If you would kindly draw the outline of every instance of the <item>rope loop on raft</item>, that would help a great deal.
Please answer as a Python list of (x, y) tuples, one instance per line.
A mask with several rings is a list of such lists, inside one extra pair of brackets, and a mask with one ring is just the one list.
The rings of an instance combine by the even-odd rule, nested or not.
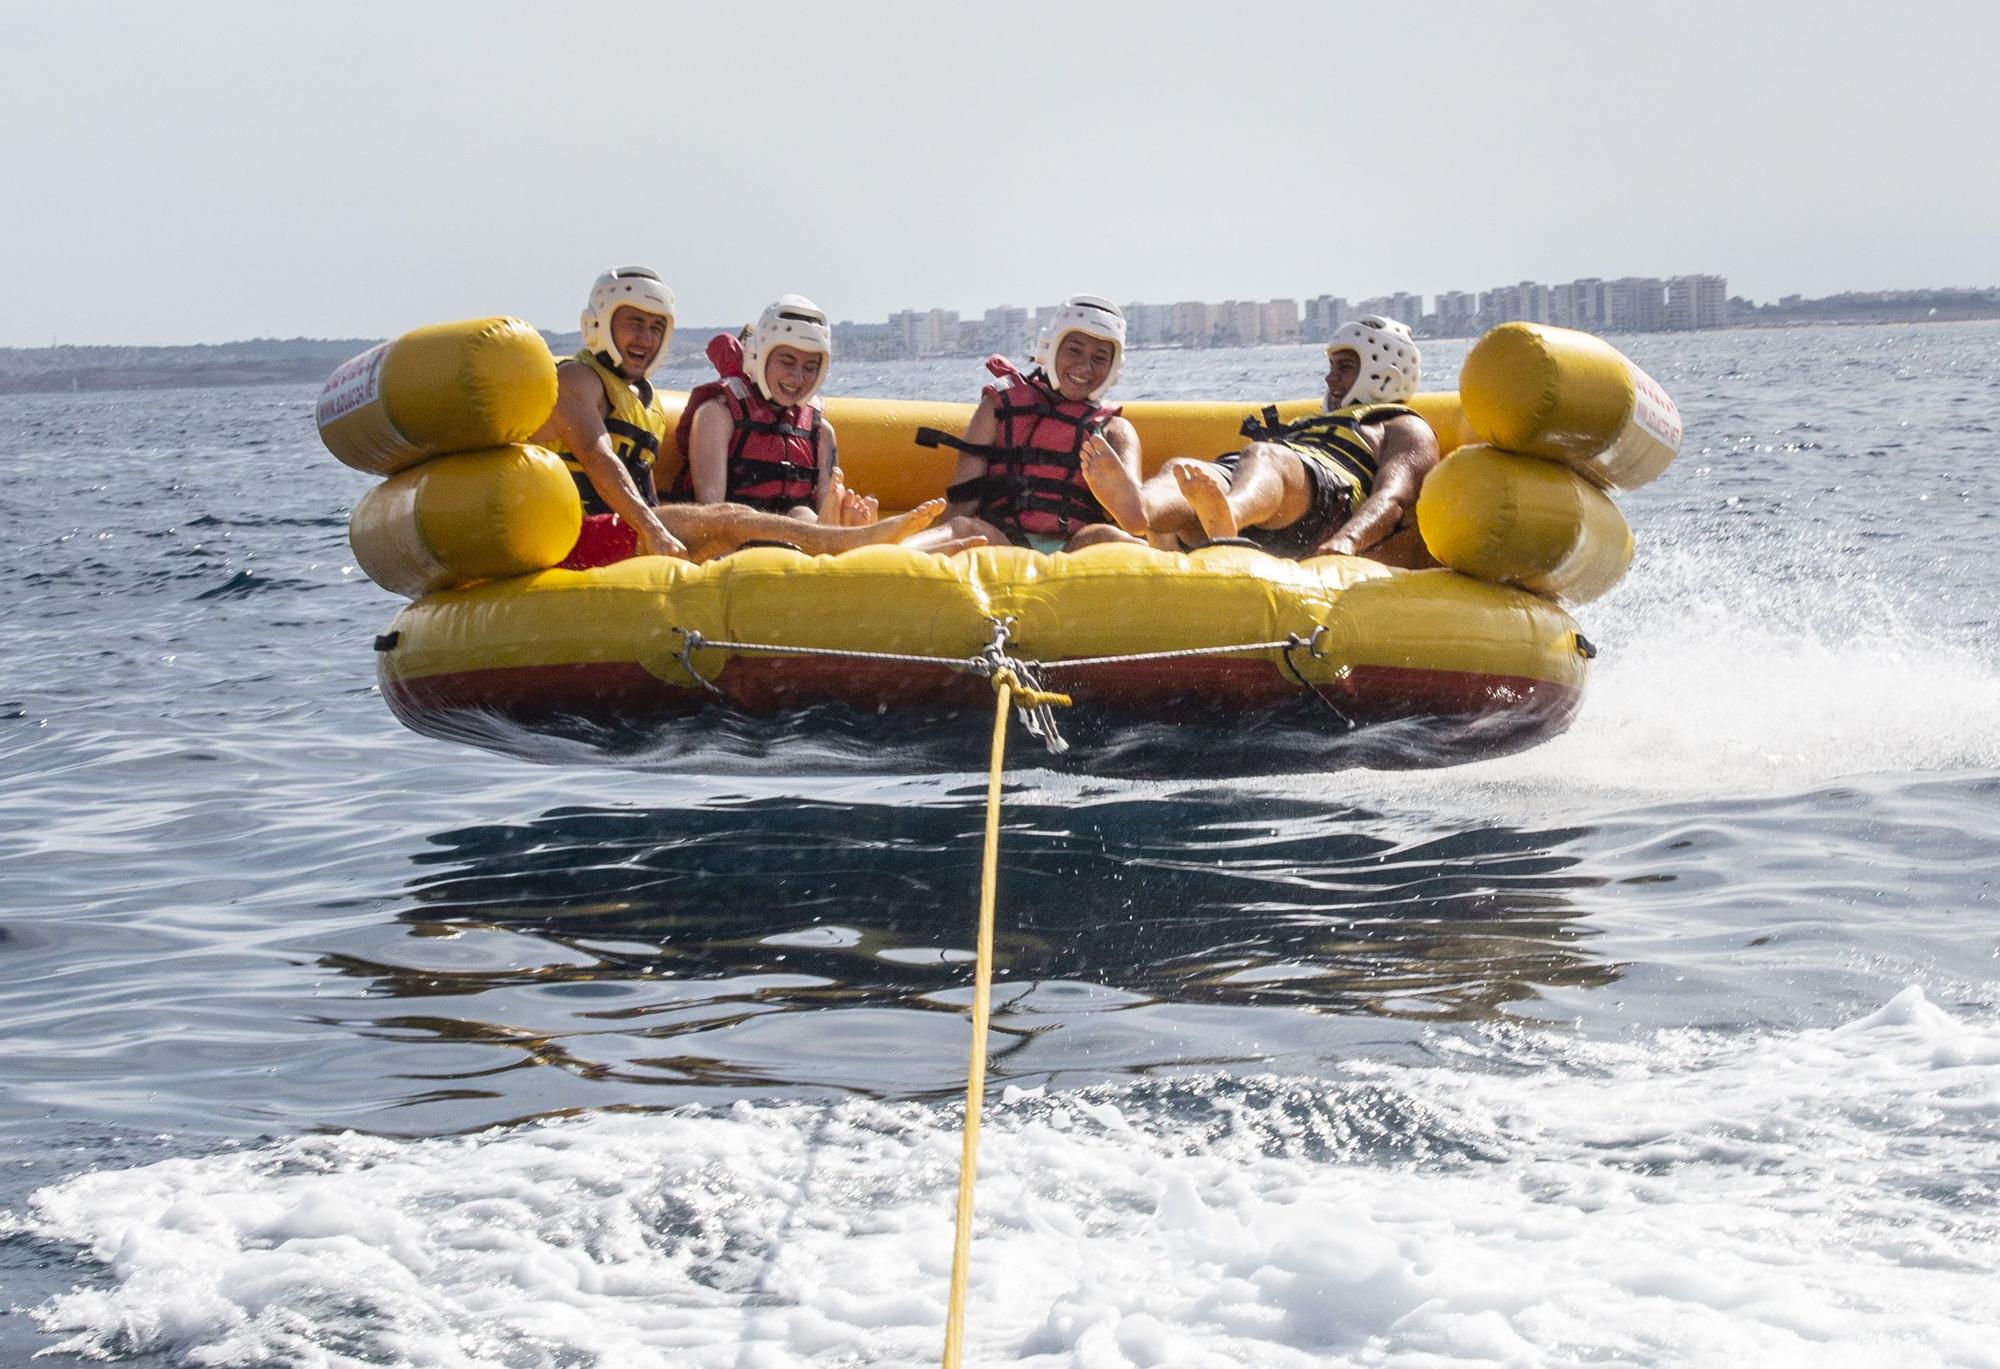
[(976, 656), (964, 657), (880, 652), (708, 639), (696, 629), (671, 628), (681, 643), (675, 657), (690, 678), (712, 697), (726, 701), (726, 693), (695, 667), (692, 657), (699, 650), (937, 666), (983, 677), (999, 690), (1004, 681), (1028, 733), (1042, 741), (1050, 754), (1063, 755), (1070, 747), (1056, 726), (1052, 708), (1073, 705), (1069, 695), (1044, 689), (1040, 677), (1042, 672), (1278, 651), (1294, 680), (1324, 701), (1324, 697), (1306, 679), (1293, 659), (1294, 651), (1304, 650), (1315, 659), (1324, 659), (1325, 625), (1317, 626), (1308, 638), (1295, 632), (1280, 640), (1037, 662), (1017, 657), (1008, 652), (1014, 618), (989, 618), (993, 631), (988, 643)]

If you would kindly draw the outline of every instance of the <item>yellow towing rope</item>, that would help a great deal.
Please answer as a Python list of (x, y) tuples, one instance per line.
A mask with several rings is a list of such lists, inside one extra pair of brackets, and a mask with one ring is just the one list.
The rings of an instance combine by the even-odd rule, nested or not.
[(1008, 714), (1018, 690), (1021, 707), (1070, 706), (1070, 696), (1031, 688), (1023, 684), (1011, 669), (1001, 668), (990, 677), (996, 692), (996, 711), (990, 755), (972, 1017), (972, 1033), (946, 1331), (942, 1361), (943, 1369), (960, 1369), (979, 1133), (985, 1080), (993, 953), (1001, 783)]
[(697, 630), (671, 627), (681, 644), (675, 655), (691, 681), (709, 694), (726, 701), (724, 690), (697, 669), (692, 656), (702, 650), (916, 664), (977, 672), (989, 680), (996, 692), (996, 713), (991, 743), (970, 1052), (952, 1265), (942, 1369), (960, 1369), (979, 1135), (985, 1081), (992, 970), (1001, 787), (1007, 719), (1010, 707), (1019, 707), (1028, 730), (1057, 755), (1068, 749), (1054, 727), (1050, 708), (1072, 706), (1071, 696), (1038, 688), (1036, 671), (1278, 651), (1297, 682), (1324, 703), (1328, 702), (1318, 688), (1309, 684), (1292, 659), (1292, 651), (1304, 649), (1320, 660), (1327, 627), (1316, 626), (1309, 637), (1293, 633), (1280, 640), (1032, 663), (1007, 654), (1011, 618), (992, 619), (994, 635), (987, 648), (975, 657), (941, 657), (708, 639)]

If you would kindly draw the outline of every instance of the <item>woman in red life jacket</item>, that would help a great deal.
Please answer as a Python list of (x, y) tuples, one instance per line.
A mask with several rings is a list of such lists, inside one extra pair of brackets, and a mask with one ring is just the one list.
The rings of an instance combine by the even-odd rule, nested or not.
[[(1034, 368), (1023, 374), (997, 355), (986, 362), (997, 382), (987, 387), (958, 447), (960, 454), (948, 493), (950, 522), (919, 536), (914, 545), (939, 536), (984, 537), (989, 543), (1023, 545), (1043, 552), (1072, 551), (1105, 542), (1141, 541), (1119, 530), (1092, 485), (1120, 491), (1136, 487), (1141, 470), (1138, 434), (1115, 406), (1100, 402), (1120, 372), (1126, 321), (1109, 300), (1078, 294), (1059, 306), (1038, 341)], [(1124, 480), (1102, 480), (1107, 467), (1123, 471)]]
[(689, 458), (676, 494), (702, 504), (732, 503), (813, 522), (856, 525), (875, 519), (874, 502), (847, 493), (839, 471), (836, 436), (816, 397), (831, 360), (831, 337), (825, 314), (803, 296), (786, 295), (767, 308), (741, 341), (723, 334), (712, 340), (706, 350), (720, 377), (693, 390), (685, 410), (677, 442)]

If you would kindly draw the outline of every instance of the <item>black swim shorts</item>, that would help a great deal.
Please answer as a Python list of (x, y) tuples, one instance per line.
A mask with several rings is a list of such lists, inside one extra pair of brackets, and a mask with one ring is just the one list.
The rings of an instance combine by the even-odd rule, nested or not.
[[(1310, 556), (1319, 543), (1349, 518), (1354, 506), (1354, 488), (1326, 458), (1305, 447), (1281, 443), (1300, 458), (1312, 495), (1307, 512), (1293, 524), (1282, 528), (1253, 527), (1240, 529), (1240, 535), (1271, 555), (1289, 559), (1301, 559)], [(1217, 457), (1214, 463), (1228, 472), (1232, 482), (1241, 452), (1233, 452)]]

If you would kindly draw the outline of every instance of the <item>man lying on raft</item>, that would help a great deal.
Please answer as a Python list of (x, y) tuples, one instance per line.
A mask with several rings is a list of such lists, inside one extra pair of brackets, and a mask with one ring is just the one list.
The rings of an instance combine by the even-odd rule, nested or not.
[[(649, 379), (665, 357), (674, 326), (674, 297), (655, 272), (641, 267), (624, 267), (600, 275), (582, 315), (583, 350), (558, 364), (558, 398), (552, 415), (531, 440), (563, 457), (576, 481), (586, 518), (576, 547), (563, 565), (573, 568), (604, 565), (639, 553), (709, 560), (756, 540), (787, 543), (813, 554), (831, 554), (874, 543), (898, 541), (928, 526), (943, 510), (944, 500), (933, 500), (899, 516), (858, 526), (800, 519), (735, 504), (659, 503), (653, 472), (669, 430), (668, 415)], [(829, 482), (828, 497), (836, 509), (851, 510), (845, 490)]]
[(1093, 490), (1121, 529), (1161, 547), (1198, 546), (1212, 540), (1242, 538), (1277, 556), (1362, 555), (1396, 566), (1434, 566), (1414, 528), (1415, 501), (1422, 481), (1440, 459), (1436, 438), (1428, 424), (1400, 402), (1417, 393), (1420, 355), (1406, 325), (1377, 316), (1366, 316), (1344, 326), (1329, 345), (1324, 412), (1287, 425), (1250, 420), (1244, 434), (1260, 440), (1212, 462), (1177, 458), (1140, 486), (1113, 465), (1096, 465), (1086, 472)]
[(1116, 305), (1097, 297), (1077, 294), (1060, 306), (1038, 340), (1034, 368), (1024, 374), (998, 355), (985, 363), (998, 382), (986, 387), (962, 440), (931, 432), (928, 440), (957, 448), (960, 454), (948, 491), (951, 519), (912, 543), (923, 550), (946, 550), (946, 538), (977, 538), (993, 544), (1025, 545), (1044, 552), (1074, 551), (1093, 544), (1139, 540), (1114, 526), (1085, 477), (1094, 467), (1111, 466), (1124, 486), (1134, 488), (1140, 469), (1139, 437), (1117, 406), (1100, 402), (1120, 372), (1126, 324)]

